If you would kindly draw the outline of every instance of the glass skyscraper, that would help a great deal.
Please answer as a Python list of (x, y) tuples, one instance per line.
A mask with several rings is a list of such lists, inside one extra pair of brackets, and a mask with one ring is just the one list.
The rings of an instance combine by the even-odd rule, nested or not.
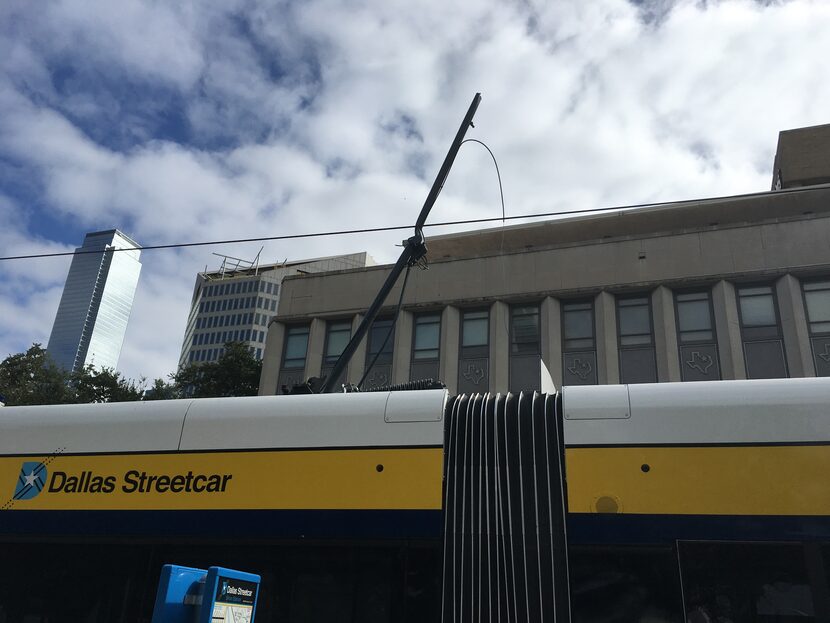
[(97, 368), (116, 368), (123, 342), (141, 269), (140, 254), (137, 243), (116, 229), (87, 234), (82, 245), (73, 257), (48, 344), (47, 351), (58, 365), (68, 370), (76, 370), (90, 364)]

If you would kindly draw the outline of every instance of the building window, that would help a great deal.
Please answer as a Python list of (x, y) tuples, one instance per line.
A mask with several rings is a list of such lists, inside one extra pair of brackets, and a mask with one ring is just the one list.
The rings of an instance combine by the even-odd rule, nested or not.
[(686, 381), (711, 380), (720, 379), (719, 361), (711, 300), (710, 291), (675, 293), (675, 301), (681, 373), (681, 380)]
[(806, 312), (816, 372), (816, 376), (830, 376), (830, 280), (806, 282), (802, 285), (804, 295)]
[(738, 286), (737, 293), (740, 322), (747, 378), (754, 379), (787, 377), (788, 374), (778, 310), (772, 285), (755, 285), (753, 286)]
[(363, 382), (363, 389), (371, 389), (392, 384), (392, 368), (394, 341), (394, 328), (392, 319), (376, 319), (370, 328), (368, 334), (365, 367), (372, 366)]
[[(331, 321), (327, 322), (323, 362), (321, 372), (321, 376), (328, 376), (351, 338), (351, 321), (346, 320), (344, 321)], [(345, 382), (345, 374), (346, 370), (344, 370), (334, 386), (339, 388), (342, 383)]]
[(327, 331), (324, 361), (324, 365), (334, 365), (345, 348), (349, 341), (351, 334), (351, 321), (327, 322)]
[(418, 315), (415, 319), (413, 354), (413, 360), (437, 359), (439, 354), (440, 328), (440, 314)]
[(458, 387), (459, 393), (475, 394), (488, 391), (489, 383), (489, 310), (466, 310), (461, 312), (461, 329), (459, 358)]
[(309, 331), (309, 325), (297, 325), (286, 327), (284, 340), (282, 364), (278, 380), (278, 391), (284, 393), (295, 385), (304, 382), (304, 371), (308, 347)]
[(294, 326), (288, 328), (286, 332), (285, 351), (283, 361), (283, 368), (288, 369), (304, 368), (307, 351), (309, 331), (309, 326)]
[(563, 385), (589, 385), (598, 383), (597, 370), (595, 336), (594, 306), (592, 301), (575, 301), (562, 303), (562, 335), (563, 357)]
[(433, 379), (437, 380), (439, 371), (439, 360), (441, 320), (441, 313), (430, 313), (415, 316), (413, 332), (412, 362), (410, 372), (410, 380)]
[(625, 384), (636, 383), (650, 383), (657, 382), (656, 362), (652, 329), (653, 324), (650, 301), (648, 295), (633, 297), (617, 298), (617, 314), (620, 374), (621, 382)]
[(510, 308), (510, 344), (509, 390), (515, 392), (526, 390), (537, 390), (541, 388), (540, 363), (541, 344), (540, 335), (540, 314), (538, 305), (517, 305)]

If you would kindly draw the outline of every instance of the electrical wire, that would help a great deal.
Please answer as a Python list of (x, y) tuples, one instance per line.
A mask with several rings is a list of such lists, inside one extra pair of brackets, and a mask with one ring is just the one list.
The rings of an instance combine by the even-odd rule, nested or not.
[[(589, 208), (532, 214), (457, 220), (432, 223), (425, 223), (423, 227), (436, 227), (488, 223), (498, 221), (543, 218), (603, 212), (625, 211), (659, 206), (670, 207), (682, 205), (708, 203), (718, 201), (748, 199), (761, 196), (794, 194), (827, 191), (829, 185), (805, 187), (783, 190), (696, 199), (690, 199), (662, 202), (652, 202), (610, 207)], [(299, 239), (343, 235), (371, 233), (412, 229), (412, 224), (405, 225), (330, 231), (275, 236), (232, 239), (141, 246), (121, 249), (85, 250), (0, 257), (0, 261), (48, 258), (122, 251), (141, 251), (256, 242)]]
[(472, 142), (482, 145), (489, 153), (494, 163), (497, 175), (500, 193), (502, 212), (502, 221), (505, 222), (505, 206), (502, 182), (497, 161), (491, 149), (483, 141), (472, 138), (464, 139), (461, 144)]
[[(362, 389), (363, 384), (371, 371), (380, 355), (384, 349), (395, 329), (396, 323), (402, 307), (402, 303), (411, 267), (408, 265), (406, 269), (399, 299), (389, 330), (386, 335), (382, 344), (364, 373), (357, 385), (358, 390)], [(374, 321), (369, 330), (374, 326)], [(368, 339), (367, 344), (368, 347)]]

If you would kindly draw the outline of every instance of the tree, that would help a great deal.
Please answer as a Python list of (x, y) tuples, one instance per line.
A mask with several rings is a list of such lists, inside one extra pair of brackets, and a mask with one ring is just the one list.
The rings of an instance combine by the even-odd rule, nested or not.
[[(157, 400), (169, 400), (181, 398), (183, 397), (182, 393), (176, 383), (169, 383), (160, 378), (156, 378), (151, 388), (146, 391), (142, 400), (148, 401)], [(171, 380), (176, 375), (170, 375)]]
[(143, 393), (143, 378), (137, 383), (122, 376), (119, 372), (109, 369), (96, 370), (91, 366), (87, 366), (75, 372), (68, 372), (55, 364), (44, 348), (36, 342), (24, 353), (10, 355), (0, 363), (0, 391), (9, 406), (131, 401), (140, 400)]
[(200, 397), (250, 396), (257, 395), (262, 364), (251, 353), (248, 346), (241, 342), (227, 342), (223, 353), (217, 361), (203, 364), (190, 364), (181, 368), (173, 377), (174, 383), (185, 396)]
[(118, 372), (110, 368), (104, 368), (97, 371), (92, 365), (88, 365), (83, 368), (71, 374), (69, 382), (75, 393), (74, 402), (79, 403), (121, 402), (142, 400), (144, 379), (140, 379), (138, 383), (125, 378)]
[(69, 387), (67, 374), (53, 362), (44, 348), (35, 342), (26, 352), (10, 355), (0, 363), (0, 393), (4, 396), (7, 405), (30, 405), (59, 404), (74, 402), (73, 390)]

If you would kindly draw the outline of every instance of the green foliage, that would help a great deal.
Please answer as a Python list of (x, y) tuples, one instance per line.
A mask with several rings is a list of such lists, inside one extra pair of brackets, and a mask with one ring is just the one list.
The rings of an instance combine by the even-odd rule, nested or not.
[(75, 402), (72, 390), (69, 386), (67, 374), (54, 363), (40, 344), (35, 343), (24, 353), (10, 355), (0, 363), (0, 392), (5, 398), (7, 405), (27, 405), (60, 404)]
[(95, 369), (91, 365), (70, 373), (57, 366), (40, 344), (35, 344), (26, 352), (9, 356), (0, 363), (0, 395), (5, 396), (7, 406), (133, 401), (142, 400), (166, 400), (187, 397), (251, 396), (257, 394), (262, 364), (250, 352), (248, 346), (240, 342), (227, 342), (223, 355), (215, 362), (186, 366), (170, 376), (170, 382), (157, 378), (149, 390), (144, 391), (145, 378), (136, 382), (126, 378), (113, 369)]
[(143, 392), (143, 379), (137, 384), (111, 369), (94, 370), (90, 365), (76, 372), (70, 373), (58, 367), (40, 344), (35, 343), (24, 353), (10, 355), (0, 363), (0, 393), (5, 397), (7, 406), (133, 401), (141, 399)]
[(184, 397), (178, 386), (174, 383), (169, 383), (160, 378), (156, 378), (151, 388), (146, 391), (143, 399), (146, 401), (157, 400), (170, 400)]
[(126, 379), (118, 372), (109, 368), (97, 370), (90, 365), (69, 375), (69, 383), (75, 394), (74, 402), (81, 403), (122, 402), (142, 400), (144, 379), (140, 380), (138, 386), (134, 381)]
[(257, 395), (262, 364), (250, 352), (248, 346), (241, 342), (226, 342), (224, 354), (215, 362), (196, 364), (190, 364), (180, 369), (173, 377), (174, 383), (186, 396), (198, 397), (250, 396)]

